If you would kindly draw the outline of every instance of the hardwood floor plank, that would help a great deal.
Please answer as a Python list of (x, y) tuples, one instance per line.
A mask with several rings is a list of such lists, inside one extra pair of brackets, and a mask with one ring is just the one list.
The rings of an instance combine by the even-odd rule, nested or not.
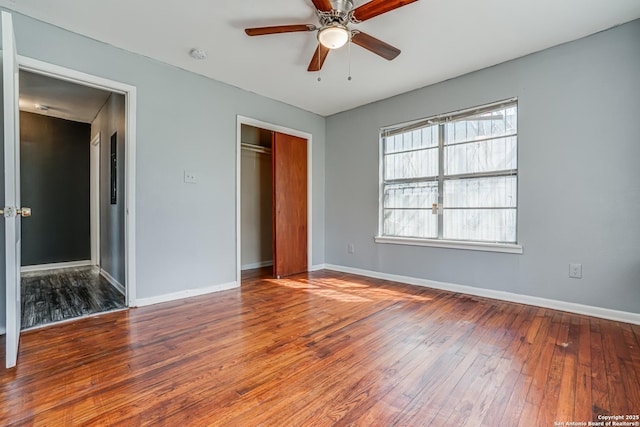
[(578, 364), (578, 350), (580, 347), (579, 338), (580, 334), (579, 319), (573, 317), (568, 319), (568, 325), (564, 325), (568, 329), (566, 341), (559, 344), (564, 348), (562, 372), (558, 394), (557, 407), (555, 416), (553, 417), (555, 421), (568, 420), (576, 420), (574, 413), (577, 386)]
[(515, 426), (520, 425), (521, 421), (528, 421), (527, 417), (523, 417), (525, 406), (529, 403), (525, 401), (533, 380), (532, 376), (523, 375), (521, 372), (514, 386), (513, 390), (506, 404), (500, 408), (504, 411), (501, 416), (494, 418), (485, 417), (482, 424), (489, 425), (500, 426), (504, 425), (509, 426)]
[(581, 420), (586, 421), (593, 420), (597, 421), (597, 415), (595, 418), (591, 406), (593, 401), (592, 388), (592, 365), (590, 322), (590, 318), (582, 317), (578, 319), (579, 324), (577, 362), (576, 384), (574, 410), (574, 420)]
[[(484, 416), (480, 419), (476, 419), (473, 424), (470, 419), (467, 425), (488, 426), (492, 426), (501, 425), (497, 423), (501, 421), (505, 413), (505, 408), (508, 408), (508, 405), (517, 383), (520, 377), (519, 369), (514, 369), (514, 365), (510, 359), (508, 370), (505, 375), (504, 379), (496, 391), (495, 395), (490, 404), (485, 411)], [(507, 421), (510, 417), (506, 417), (503, 424), (516, 425), (513, 421)]]
[(640, 390), (637, 386), (640, 382), (636, 374), (637, 370), (633, 366), (633, 359), (630, 354), (631, 347), (626, 343), (624, 332), (624, 327), (620, 327), (609, 321), (602, 322), (603, 328), (603, 340), (605, 348), (604, 354), (607, 365), (608, 375), (609, 395), (612, 404), (619, 408), (623, 408), (624, 415), (634, 413), (640, 409)]
[(556, 347), (556, 343), (560, 329), (560, 325), (558, 319), (561, 314), (552, 312), (545, 310), (539, 312), (542, 316), (540, 322), (540, 327), (537, 332), (531, 346), (527, 347), (527, 352), (524, 356), (526, 360), (522, 369), (522, 373), (527, 376), (531, 376), (531, 380), (523, 407), (523, 411), (519, 419), (519, 426), (524, 426), (543, 425), (538, 420), (539, 413), (543, 403), (543, 398), (547, 384), (551, 367), (552, 357)]
[(592, 408), (594, 415), (611, 415), (611, 407), (608, 387), (606, 363), (604, 353), (604, 344), (601, 331), (601, 319), (592, 319), (590, 322), (591, 362)]
[(566, 350), (568, 346), (568, 341), (569, 330), (568, 325), (569, 315), (557, 313), (554, 316), (553, 322), (557, 322), (559, 331), (556, 339), (553, 343), (553, 352), (545, 384), (544, 392), (537, 417), (537, 421), (538, 425), (551, 425), (558, 420), (557, 415), (557, 406), (559, 401), (561, 384), (563, 377), (564, 360), (566, 356)]
[(554, 421), (585, 421), (602, 414), (629, 413), (639, 399), (640, 351), (638, 347), (638, 328), (631, 325), (516, 304), (328, 271), (297, 275), (279, 281), (265, 275), (266, 270), (245, 273), (242, 288), (199, 297), (118, 312), (24, 332), (17, 368), (0, 372), (0, 425), (70, 425), (125, 426), (168, 425), (201, 426), (256, 425), (318, 426), (521, 425), (525, 426), (552, 425)]

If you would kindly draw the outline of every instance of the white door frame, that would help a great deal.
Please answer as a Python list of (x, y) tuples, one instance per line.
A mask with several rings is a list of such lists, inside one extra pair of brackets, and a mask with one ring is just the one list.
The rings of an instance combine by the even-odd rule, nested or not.
[(312, 215), (312, 134), (303, 131), (297, 130), (247, 117), (238, 115), (237, 120), (236, 175), (236, 247), (237, 251), (236, 258), (236, 281), (239, 286), (241, 283), (241, 183), (241, 127), (243, 124), (272, 131), (286, 134), (302, 138), (307, 140), (307, 235), (308, 271), (312, 270), (312, 235), (313, 237)]
[(91, 246), (91, 265), (100, 267), (100, 149), (101, 135), (99, 131), (90, 142), (90, 224)]
[(23, 70), (78, 84), (121, 94), (125, 96), (125, 134), (126, 138), (125, 147), (125, 195), (124, 199), (125, 207), (125, 274), (126, 302), (129, 307), (137, 307), (136, 300), (135, 225), (135, 176), (136, 154), (136, 125), (137, 91), (135, 86), (96, 76), (23, 56), (18, 56), (19, 68)]

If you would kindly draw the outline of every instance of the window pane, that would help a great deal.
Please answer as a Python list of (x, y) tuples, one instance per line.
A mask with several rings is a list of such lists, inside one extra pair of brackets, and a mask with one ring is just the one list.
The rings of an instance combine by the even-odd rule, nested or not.
[(432, 214), (430, 210), (390, 210), (384, 209), (384, 235), (389, 236), (425, 238), (437, 238), (437, 215)]
[(387, 137), (384, 138), (384, 154), (388, 154), (425, 148), (434, 147), (438, 145), (438, 125), (434, 126), (430, 126)]
[(467, 117), (463, 119), (452, 121), (445, 124), (445, 144), (451, 144), (507, 135), (512, 135), (517, 133), (517, 106), (511, 106), (511, 107), (499, 109), (489, 112)]
[(469, 143), (445, 147), (445, 175), (451, 175), (469, 173), (474, 173), (517, 169), (517, 137), (510, 137)]
[(443, 220), (444, 226), (443, 235), (444, 239), (511, 243), (516, 243), (516, 209), (445, 209)]
[(460, 208), (465, 207), (469, 208), (488, 207), (517, 207), (517, 180), (516, 176), (504, 176), (502, 177), (492, 177), (448, 180), (444, 180), (443, 197), (443, 204), (445, 208)]
[(384, 179), (387, 180), (428, 177), (438, 175), (438, 147), (429, 149), (393, 154), (384, 155), (385, 166), (384, 172)]
[(433, 203), (437, 203), (437, 195), (438, 187), (436, 182), (429, 182), (425, 183), (397, 184), (384, 186), (384, 207), (383, 230), (385, 235), (393, 236), (412, 237), (433, 238), (437, 237), (437, 215), (432, 214), (431, 208)]
[(437, 197), (438, 187), (437, 182), (426, 182), (422, 183), (398, 184), (386, 185), (384, 189), (384, 209), (405, 209), (410, 208), (427, 209), (431, 209), (433, 203), (437, 203)]

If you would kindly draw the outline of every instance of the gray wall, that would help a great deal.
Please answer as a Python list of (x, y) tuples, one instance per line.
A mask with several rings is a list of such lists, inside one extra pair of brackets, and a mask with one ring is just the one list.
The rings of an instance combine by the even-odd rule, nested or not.
[[(91, 134), (92, 140), (99, 132), (100, 136), (100, 266), (122, 285), (126, 285), (125, 274), (125, 212), (124, 208), (125, 184), (125, 145), (126, 141), (125, 128), (125, 96), (118, 94), (112, 94), (102, 108), (91, 125)], [(117, 197), (116, 204), (110, 204), (110, 153), (111, 137), (115, 132), (117, 136)]]
[[(640, 43), (640, 20), (590, 37), (379, 102), (329, 117), (327, 121), (326, 230), (326, 262), (332, 264), (534, 296), (640, 313), (640, 166)], [(518, 235), (525, 252), (520, 255), (373, 243), (378, 219), (378, 133), (380, 127), (513, 97), (519, 97), (519, 214)], [(569, 279), (568, 274), (570, 262), (583, 263), (583, 279)], [(348, 242), (355, 243), (355, 255), (347, 254)]]
[(33, 265), (86, 260), (91, 260), (90, 237), (89, 188), (89, 157), (90, 125), (26, 112), (20, 112), (21, 156), (21, 205), (32, 208), (32, 217), (22, 220), (22, 265)]
[[(13, 13), (18, 52), (22, 55), (137, 86), (136, 228), (136, 278), (138, 299), (232, 282), (236, 279), (236, 120), (239, 115), (310, 133), (313, 137), (313, 212), (313, 264), (324, 264), (324, 182), (325, 120), (318, 115), (113, 47), (18, 14)], [(197, 174), (197, 184), (184, 184), (183, 179), (185, 169)], [(5, 290), (0, 288), (0, 308), (4, 312)], [(1, 317), (4, 326), (4, 313)]]

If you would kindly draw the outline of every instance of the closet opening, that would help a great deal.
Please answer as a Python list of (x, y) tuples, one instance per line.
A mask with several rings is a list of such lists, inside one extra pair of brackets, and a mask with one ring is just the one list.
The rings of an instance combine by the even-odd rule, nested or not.
[(311, 259), (311, 138), (310, 134), (238, 116), (237, 189), (237, 282), (241, 282), (243, 276), (259, 274), (279, 278), (308, 271)]
[(241, 225), (242, 232), (241, 245), (241, 271), (266, 268), (273, 273), (273, 221), (272, 144), (273, 132), (268, 130), (242, 124), (241, 129)]

